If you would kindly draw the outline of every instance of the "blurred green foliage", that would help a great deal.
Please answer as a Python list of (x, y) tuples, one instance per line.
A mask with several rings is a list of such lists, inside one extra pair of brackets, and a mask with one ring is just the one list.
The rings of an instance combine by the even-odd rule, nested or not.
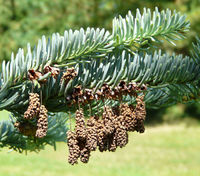
[[(110, 30), (112, 25), (112, 19), (119, 14), (123, 16), (130, 10), (134, 13), (137, 7), (141, 10), (145, 7), (153, 9), (157, 6), (160, 10), (168, 8), (173, 9), (187, 15), (188, 20), (191, 22), (191, 31), (186, 35), (187, 39), (178, 42), (176, 47), (170, 45), (164, 42), (162, 48), (170, 52), (174, 51), (178, 53), (187, 54), (188, 56), (192, 41), (194, 40), (195, 36), (200, 34), (200, 0), (122, 0), (64, 0), (33, 0), (0, 0), (0, 64), (2, 60), (9, 60), (12, 50), (15, 54), (18, 48), (25, 48), (27, 43), (30, 42), (32, 46), (37, 43), (38, 38), (41, 38), (42, 35), (50, 36), (54, 32), (58, 32), (62, 34), (67, 28), (76, 29), (89, 27), (103, 27)], [(183, 113), (194, 117), (200, 114), (199, 105), (184, 106), (184, 109)], [(156, 111), (155, 117), (161, 116), (167, 118), (164, 114), (172, 114), (171, 110), (167, 109), (164, 110)], [(177, 116), (181, 117), (186, 116), (179, 113)], [(155, 114), (155, 113), (152, 109), (150, 114)]]

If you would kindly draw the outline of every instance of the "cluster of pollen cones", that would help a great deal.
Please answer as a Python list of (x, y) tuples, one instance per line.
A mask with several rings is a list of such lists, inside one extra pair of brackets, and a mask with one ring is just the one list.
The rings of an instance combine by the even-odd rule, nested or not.
[[(46, 135), (48, 127), (48, 117), (47, 112), (48, 112), (44, 105), (41, 105), (39, 95), (36, 93), (30, 93), (29, 96), (29, 105), (26, 112), (24, 114), (24, 119), (28, 121), (18, 122), (16, 122), (15, 125), (16, 128), (23, 134), (27, 136), (34, 136), (39, 138), (43, 138)], [(33, 120), (31, 119), (36, 119), (37, 121), (37, 127), (32, 123), (27, 120)]]
[[(29, 96), (29, 105), (25, 113), (24, 114), (24, 120), (22, 121), (16, 121), (14, 125), (18, 130), (18, 131), (24, 135), (29, 136), (34, 136), (38, 138), (42, 138), (47, 135), (48, 125), (48, 117), (47, 112), (48, 112), (44, 105), (41, 105), (39, 95), (36, 93), (30, 93)], [(56, 79), (57, 79), (58, 75), (61, 71), (57, 68), (49, 66), (46, 66), (42, 72), (37, 71), (31, 68), (28, 72), (28, 77), (30, 81), (39, 80), (45, 74), (50, 72), (52, 77)], [(77, 73), (73, 67), (72, 68), (68, 68), (62, 77), (62, 80), (64, 80), (66, 84), (77, 75)], [(35, 118), (37, 121), (37, 125), (36, 125), (30, 120), (34, 120)], [(38, 82), (44, 84), (47, 80), (45, 79), (41, 81)]]
[[(108, 84), (104, 83), (100, 89), (84, 89), (80, 86), (74, 87), (70, 95), (66, 95), (66, 101), (68, 106), (73, 106), (78, 103), (79, 107), (79, 111), (77, 109), (75, 118), (76, 122), (75, 131), (68, 130), (67, 135), (67, 139), (69, 150), (68, 162), (73, 165), (77, 163), (79, 158), (81, 162), (88, 163), (92, 151), (99, 150), (100, 152), (109, 151), (114, 152), (118, 147), (123, 148), (128, 142), (128, 132), (132, 132), (136, 131), (140, 133), (144, 133), (144, 121), (146, 116), (146, 112), (144, 100), (144, 95), (138, 97), (138, 92), (143, 92), (148, 88), (144, 85), (139, 85), (136, 83), (126, 83), (125, 81), (121, 80), (117, 86), (112, 89)], [(46, 136), (48, 128), (48, 119), (47, 110), (44, 105), (41, 105), (40, 98), (37, 93), (29, 93), (29, 105), (24, 115), (24, 120), (15, 122), (15, 126), (23, 135), (30, 136), (34, 136), (38, 138), (42, 138)], [(136, 106), (126, 104), (122, 103), (118, 106), (113, 107), (105, 106), (101, 116), (93, 115), (86, 122), (84, 116), (83, 109), (80, 108), (80, 104), (83, 106), (94, 100), (100, 100), (109, 99), (121, 101), (124, 95), (128, 95), (136, 97)], [(47, 79), (40, 79), (43, 75), (51, 72), (51, 76), (57, 79), (60, 70), (57, 68), (46, 66), (42, 73), (31, 69), (28, 73), (29, 80), (40, 80), (40, 83), (46, 83)], [(67, 84), (77, 76), (76, 70), (72, 67), (67, 69), (62, 76), (61, 81)]]
[(145, 103), (143, 102), (144, 96), (138, 96), (136, 99), (137, 103), (135, 107), (131, 105), (125, 104), (120, 104), (120, 106), (111, 108), (112, 107), (106, 106), (105, 107), (101, 118), (96, 116), (92, 116), (85, 122), (84, 114), (82, 109), (77, 110), (75, 119), (76, 121), (75, 131), (68, 131), (67, 134), (68, 143), (69, 151), (68, 162), (73, 165), (77, 163), (79, 158), (81, 162), (85, 163), (89, 162), (90, 152), (99, 149), (100, 152), (106, 151), (110, 151), (114, 152), (118, 147), (123, 148), (128, 142), (128, 132), (132, 132), (136, 131), (142, 133), (143, 133), (145, 129), (144, 126), (144, 122), (146, 115)]

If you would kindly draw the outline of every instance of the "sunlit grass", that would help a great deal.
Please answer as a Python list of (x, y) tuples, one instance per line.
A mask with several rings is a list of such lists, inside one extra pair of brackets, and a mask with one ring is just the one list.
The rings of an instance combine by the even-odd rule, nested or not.
[(64, 175), (71, 176), (196, 176), (200, 175), (200, 157), (199, 153), (200, 149), (200, 127), (191, 127), (187, 128), (180, 126), (163, 126), (152, 128), (148, 128), (144, 134), (135, 134), (137, 133), (130, 134), (129, 142), (127, 146), (122, 149), (118, 149), (115, 153), (107, 152), (103, 153), (97, 152), (92, 152), (90, 160), (88, 164), (84, 164), (80, 163), (75, 166), (70, 166), (67, 162), (67, 146), (63, 143), (58, 144), (56, 153), (52, 148), (48, 147), (43, 151), (38, 154), (32, 153), (28, 154), (27, 156), (23, 154), (19, 154), (15, 152), (8, 153), (6, 148), (0, 152), (0, 175), (5, 176), (37, 176), (35, 175), (50, 176)]
[(2, 110), (4, 111), (0, 111), (0, 120), (4, 120), (9, 118), (9, 114), (8, 111)]

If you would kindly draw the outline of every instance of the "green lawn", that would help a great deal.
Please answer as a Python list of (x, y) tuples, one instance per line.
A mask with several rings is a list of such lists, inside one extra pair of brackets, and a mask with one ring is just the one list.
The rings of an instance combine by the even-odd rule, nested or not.
[(9, 118), (9, 114), (8, 111), (7, 111), (3, 110), (5, 111), (0, 111), (0, 120), (4, 120)]
[(144, 134), (135, 134), (137, 133), (130, 134), (129, 143), (125, 148), (116, 150), (118, 151), (114, 153), (105, 152), (107, 153), (93, 152), (88, 165), (80, 163), (75, 166), (70, 166), (67, 162), (67, 145), (62, 143), (58, 144), (57, 150), (55, 153), (52, 148), (48, 147), (43, 151), (38, 154), (32, 153), (26, 155), (13, 152), (8, 153), (7, 148), (0, 152), (0, 176), (56, 176), (60, 175), (65, 176), (200, 176), (200, 126), (186, 128), (180, 125), (178, 126), (163, 126), (151, 128), (148, 128)]

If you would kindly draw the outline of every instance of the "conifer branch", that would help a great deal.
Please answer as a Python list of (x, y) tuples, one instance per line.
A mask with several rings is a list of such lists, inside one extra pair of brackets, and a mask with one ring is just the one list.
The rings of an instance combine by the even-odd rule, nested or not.
[[(200, 65), (200, 41), (197, 37), (197, 44), (193, 44), (193, 57), (174, 54), (170, 55), (159, 50), (152, 53), (147, 49), (145, 53), (140, 49), (140, 45), (149, 44), (153, 41), (161, 42), (160, 38), (164, 38), (171, 43), (184, 38), (183, 34), (189, 30), (189, 22), (185, 20), (185, 17), (174, 11), (173, 13), (169, 10), (159, 12), (157, 7), (153, 13), (148, 9), (144, 9), (143, 14), (141, 14), (138, 9), (135, 17), (129, 12), (125, 19), (121, 17), (113, 19), (113, 29), (112, 34), (104, 29), (96, 29), (90, 28), (73, 31), (65, 31), (63, 36), (57, 33), (52, 35), (52, 38), (47, 41), (44, 35), (37, 45), (32, 51), (29, 43), (27, 47), (27, 54), (20, 48), (16, 56), (12, 53), (10, 62), (3, 61), (0, 76), (0, 110), (6, 109), (14, 114), (17, 123), (15, 129), (12, 122), (4, 121), (0, 123), (0, 147), (10, 146), (11, 148), (19, 150), (36, 150), (41, 148), (46, 144), (54, 145), (56, 141), (63, 141), (66, 130), (65, 121), (62, 117), (50, 117), (48, 121), (49, 125), (47, 134), (44, 138), (38, 139), (36, 144), (31, 137), (18, 133), (21, 129), (20, 123), (32, 123), (36, 125), (35, 120), (39, 121), (39, 117), (34, 118), (38, 115), (47, 123), (45, 106), (49, 113), (56, 112), (67, 112), (74, 113), (80, 105), (79, 101), (87, 90), (87, 95), (92, 97), (89, 103), (86, 97), (85, 103), (82, 108), (85, 114), (89, 114), (88, 110), (91, 106), (94, 112), (100, 111), (106, 105), (110, 105), (117, 106), (122, 101), (132, 104), (136, 104), (136, 97), (125, 93), (120, 95), (114, 94), (110, 94), (106, 100), (103, 96), (103, 101), (99, 102), (92, 98), (102, 91), (102, 87), (107, 88), (112, 93), (118, 89), (123, 84), (128, 91), (128, 86), (132, 86), (140, 90), (134, 94), (145, 93), (144, 101), (149, 108), (157, 108), (174, 104), (178, 102), (185, 102), (194, 101), (195, 96), (198, 101), (199, 93)], [(31, 116), (33, 119), (24, 119), (24, 113), (29, 106), (28, 112), (32, 112), (33, 108), (30, 104), (29, 97), (33, 91), (39, 95), (42, 103), (37, 103), (43, 107), (43, 112), (40, 106), (36, 106), (37, 112)], [(134, 52), (130, 49), (133, 45), (137, 48)], [(77, 89), (79, 94), (75, 96)], [(18, 145), (17, 141), (21, 141)]]
[[(62, 113), (54, 114), (50, 115), (49, 116), (49, 126), (47, 136), (41, 139), (32, 137), (33, 136), (28, 136), (24, 135), (17, 130), (14, 126), (16, 120), (23, 119), (18, 117), (12, 116), (12, 119), (10, 120), (1, 121), (0, 124), (0, 147), (9, 147), (9, 149), (15, 150), (21, 153), (21, 152), (26, 151), (33, 151), (38, 152), (43, 149), (46, 144), (50, 145), (54, 147), (55, 150), (56, 148), (56, 142), (63, 141), (67, 140), (66, 139), (66, 131), (67, 133), (66, 120), (67, 122), (66, 114)], [(22, 126), (23, 130), (32, 130), (26, 126)]]
[(123, 19), (120, 15), (119, 18), (114, 18), (113, 23), (113, 30), (112, 34), (116, 45), (125, 45), (130, 46), (137, 43), (144, 44), (148, 43), (148, 40), (155, 41), (160, 41), (159, 37), (161, 37), (165, 39), (169, 42), (173, 44), (175, 43), (173, 41), (179, 40), (184, 38), (183, 34), (189, 30), (189, 22), (185, 21), (186, 17), (185, 15), (181, 15), (175, 11), (172, 13), (169, 9), (159, 12), (158, 8), (155, 8), (155, 10), (152, 15), (150, 8), (148, 9), (144, 8), (143, 13), (142, 15), (139, 10), (138, 8), (137, 11), (135, 18), (130, 11), (129, 11), (128, 15), (124, 18)]

